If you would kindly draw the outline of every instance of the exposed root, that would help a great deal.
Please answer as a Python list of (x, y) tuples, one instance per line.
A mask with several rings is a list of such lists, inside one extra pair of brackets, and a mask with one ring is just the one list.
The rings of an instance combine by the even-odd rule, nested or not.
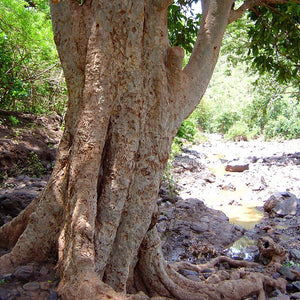
[(13, 271), (15, 267), (14, 265), (13, 256), (12, 257), (11, 252), (0, 257), (0, 274), (2, 274), (9, 273)]
[(205, 264), (199, 265), (195, 265), (188, 262), (183, 261), (177, 262), (171, 264), (172, 268), (176, 271), (178, 271), (182, 269), (185, 269), (198, 272), (203, 272), (203, 270), (210, 268), (212, 268), (221, 263), (227, 262), (231, 267), (239, 268), (237, 267), (257, 267), (260, 265), (259, 264), (252, 262), (247, 261), (235, 260), (225, 256), (220, 256)]
[(14, 246), (19, 238), (26, 228), (31, 214), (35, 211), (38, 203), (40, 199), (37, 197), (16, 217), (12, 219), (9, 223), (4, 224), (0, 229), (0, 246), (1, 248), (10, 249)]
[[(266, 275), (254, 271), (253, 268), (260, 266), (256, 263), (241, 261), (236, 261), (226, 257), (219, 257), (202, 266), (197, 266), (184, 262), (169, 264), (163, 259), (155, 228), (149, 231), (144, 243), (141, 255), (139, 267), (139, 272), (142, 273), (144, 283), (150, 293), (154, 290), (159, 292), (162, 296), (180, 299), (191, 299), (195, 300), (200, 299), (218, 299), (237, 300), (252, 294), (256, 294), (260, 300), (266, 299), (265, 293), (265, 289), (269, 287), (277, 288), (284, 292), (286, 283), (284, 279), (273, 279)], [(243, 267), (232, 272), (222, 270), (217, 272), (212, 275), (205, 281), (193, 281), (176, 272), (181, 269), (187, 269), (200, 272), (206, 268), (211, 268), (222, 262), (226, 262), (235, 267)]]
[(266, 236), (259, 239), (257, 244), (260, 252), (263, 256), (270, 259), (270, 261), (268, 264), (266, 270), (265, 268), (265, 273), (273, 273), (277, 272), (280, 268), (283, 262), (286, 261), (287, 257), (287, 251), (281, 246), (274, 242), (272, 238), (268, 236)]
[(97, 273), (92, 270), (86, 270), (79, 273), (74, 274), (72, 278), (66, 282), (62, 281), (60, 282), (58, 290), (62, 300), (67, 299), (67, 300), (71, 299), (94, 300), (154, 300), (171, 300), (174, 298), (159, 297), (161, 296), (153, 297), (149, 298), (145, 293), (141, 292), (136, 293), (131, 295), (119, 293), (115, 291), (108, 285), (101, 281)]
[[(147, 295), (142, 292), (132, 295), (126, 295), (115, 291), (108, 285), (101, 281), (97, 273), (92, 270), (85, 270), (75, 274), (72, 278), (67, 281), (62, 280), (59, 285), (58, 290), (62, 300), (76, 299), (89, 300), (93, 299), (94, 300), (148, 300), (150, 299)], [(167, 300), (167, 298), (161, 297), (155, 297), (151, 300)]]

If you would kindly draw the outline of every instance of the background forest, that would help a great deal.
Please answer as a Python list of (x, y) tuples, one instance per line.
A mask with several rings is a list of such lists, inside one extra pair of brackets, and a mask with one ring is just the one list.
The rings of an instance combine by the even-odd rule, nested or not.
[[(288, 139), (300, 137), (299, 68), (298, 60), (300, 56), (299, 21), (300, 12), (299, 5), (289, 4), (266, 11), (266, 6), (250, 12), (241, 19), (229, 26), (224, 39), (221, 56), (209, 87), (203, 100), (194, 112), (182, 125), (177, 136), (176, 142), (179, 146), (183, 140), (194, 141), (199, 137), (199, 132), (220, 133), (225, 134), (227, 138), (236, 140), (241, 139), (245, 140), (262, 136), (268, 139), (278, 137)], [(55, 113), (63, 117), (66, 109), (67, 93), (62, 71), (54, 44), (48, 3), (44, 0), (27, 1), (13, 0), (0, 0), (0, 109), (38, 114), (48, 114)], [(194, 12), (191, 5), (198, 0), (179, 0), (169, 7), (169, 37), (172, 45), (181, 45), (189, 57), (196, 36), (197, 28), (201, 15)], [(14, 125), (18, 124), (18, 118), (11, 116), (9, 121)]]

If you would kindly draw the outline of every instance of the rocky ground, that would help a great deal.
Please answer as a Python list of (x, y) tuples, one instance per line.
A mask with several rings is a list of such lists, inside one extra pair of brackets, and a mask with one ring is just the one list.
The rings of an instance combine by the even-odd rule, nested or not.
[[(165, 255), (169, 260), (185, 260), (204, 263), (208, 260), (218, 255), (225, 255), (240, 260), (256, 261), (265, 265), (269, 262), (259, 254), (257, 243), (259, 239), (266, 236), (270, 237), (279, 245), (286, 249), (287, 257), (285, 265), (271, 276), (278, 277), (283, 277), (288, 280), (287, 294), (282, 294), (278, 291), (269, 295), (271, 299), (300, 299), (299, 287), (300, 247), (300, 140), (266, 142), (261, 140), (234, 142), (227, 142), (219, 135), (210, 135), (204, 143), (187, 147), (175, 158), (171, 172), (173, 181), (171, 185), (176, 185), (177, 196), (172, 198), (166, 189), (162, 189), (160, 203), (161, 214), (158, 225), (163, 238), (163, 247)], [(187, 274), (193, 277), (199, 277), (199, 274)]]
[[(189, 147), (176, 157), (173, 163), (174, 167), (172, 173), (177, 184), (178, 196), (186, 202), (191, 198), (201, 199), (207, 207), (224, 212), (229, 219), (230, 224), (234, 225), (243, 232), (243, 236), (253, 236), (261, 227), (269, 234), (280, 235), (281, 243), (288, 247), (289, 242), (300, 251), (300, 238), (298, 228), (300, 224), (299, 205), (300, 191), (300, 140), (266, 142), (261, 140), (234, 142), (225, 142), (220, 135), (210, 135), (207, 142)], [(270, 201), (274, 207), (270, 207)]]
[[(205, 143), (188, 147), (176, 157), (173, 163), (172, 176), (177, 188), (177, 195), (167, 181), (162, 186), (158, 203), (160, 214), (157, 226), (162, 238), (164, 254), (169, 261), (187, 260), (191, 262), (204, 263), (219, 255), (225, 255), (238, 259), (255, 260), (262, 264), (267, 264), (269, 259), (259, 256), (256, 241), (263, 236), (270, 236), (277, 243), (283, 246), (287, 252), (287, 261), (279, 271), (272, 274), (275, 278), (280, 276), (286, 278), (288, 282), (286, 295), (276, 290), (270, 295), (270, 299), (300, 299), (300, 280), (299, 276), (300, 256), (300, 184), (300, 140), (276, 142), (266, 142), (258, 140), (249, 142), (224, 142), (221, 136), (210, 135)], [(0, 225), (4, 224), (19, 213), (43, 188), (51, 171), (59, 139), (62, 133), (58, 117), (36, 117), (29, 115), (14, 115), (19, 121), (19, 125), (4, 112), (0, 112)], [(24, 300), (35, 299), (58, 299), (56, 288), (59, 281), (53, 268), (54, 262), (43, 264), (30, 264), (17, 268), (13, 274), (0, 274), (0, 299), (20, 299)], [(206, 279), (211, 275), (214, 270), (210, 269), (202, 274), (181, 269), (183, 275), (194, 280)], [(222, 267), (226, 269), (226, 262)]]

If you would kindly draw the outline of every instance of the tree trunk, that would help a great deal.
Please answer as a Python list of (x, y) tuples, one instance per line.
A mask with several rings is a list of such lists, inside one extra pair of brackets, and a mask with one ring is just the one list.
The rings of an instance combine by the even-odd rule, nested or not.
[(64, 134), (59, 149), (54, 171), (44, 191), (20, 216), (0, 229), (0, 243), (6, 242), (13, 251), (0, 258), (0, 269), (7, 271), (20, 264), (33, 260), (44, 260), (50, 257), (57, 257), (60, 277), (59, 291), (64, 299), (121, 299), (128, 292), (135, 293), (142, 290), (148, 295), (188, 299), (240, 299), (240, 290), (244, 289), (243, 296), (253, 292), (261, 293), (265, 279), (262, 275), (253, 285), (253, 277), (243, 284), (230, 280), (231, 288), (226, 293), (225, 285), (212, 285), (200, 284), (184, 279), (163, 260), (155, 227), (154, 217), (159, 186), (168, 158), (173, 139), (182, 121), (193, 111), (205, 91), (215, 65), (233, 1), (203, 1), (203, 20), (194, 52), (187, 67), (182, 71), (183, 50), (178, 47), (170, 48), (167, 34), (167, 7), (173, 1), (165, 0), (124, 1), (86, 0), (81, 3), (74, 0), (52, 1), (51, 10), (55, 40), (64, 71), (69, 94), (69, 100)]

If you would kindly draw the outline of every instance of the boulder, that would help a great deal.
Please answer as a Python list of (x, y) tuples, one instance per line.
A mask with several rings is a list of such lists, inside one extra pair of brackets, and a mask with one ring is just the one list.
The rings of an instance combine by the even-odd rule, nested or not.
[(229, 163), (228, 163), (225, 168), (225, 171), (230, 172), (242, 172), (246, 170), (249, 170), (249, 164), (244, 162), (238, 161), (233, 161)]
[(162, 204), (160, 208), (162, 218), (160, 218), (157, 227), (163, 242), (163, 250), (165, 258), (171, 261), (183, 258), (193, 261), (201, 253), (205, 252), (210, 255), (214, 255), (215, 249), (218, 251), (224, 248), (243, 235), (243, 232), (236, 226), (229, 223), (229, 219), (223, 212), (209, 208), (200, 200), (195, 198), (191, 198), (186, 200), (180, 200), (174, 205), (169, 206)]
[(287, 192), (283, 192), (279, 193), (276, 193), (270, 196), (270, 198), (265, 202), (264, 207), (264, 211), (270, 214), (270, 216), (276, 216), (283, 217), (289, 215), (295, 215), (298, 213), (296, 212), (300, 210), (300, 201), (294, 194)]
[(16, 270), (13, 275), (19, 280), (22, 281), (30, 281), (32, 278), (34, 271), (32, 266), (19, 266)]

